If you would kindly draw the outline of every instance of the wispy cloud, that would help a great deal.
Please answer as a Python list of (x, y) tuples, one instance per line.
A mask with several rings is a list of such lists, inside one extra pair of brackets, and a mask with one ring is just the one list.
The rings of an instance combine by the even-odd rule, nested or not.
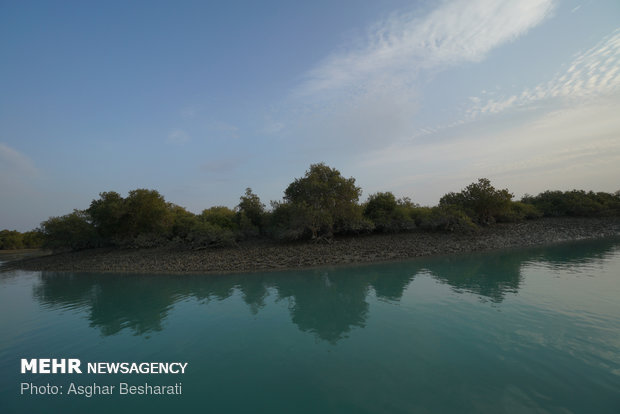
[(286, 119), (286, 129), (280, 133), (303, 141), (304, 147), (312, 147), (319, 151), (336, 147), (356, 151), (378, 148), (391, 142), (410, 138), (416, 134), (420, 121), (417, 117), (426, 97), (422, 95), (422, 84), (439, 71), (464, 63), (481, 61), (494, 49), (523, 35), (549, 17), (555, 8), (555, 0), (500, 1), (494, 0), (455, 0), (443, 3), (425, 16), (420, 17), (419, 11), (399, 14), (377, 22), (368, 28), (366, 39), (345, 50), (341, 49), (328, 57), (307, 72), (303, 80), (295, 89), (283, 112)]
[(499, 113), (511, 108), (526, 106), (545, 100), (556, 98), (581, 99), (614, 94), (620, 92), (620, 28), (590, 49), (576, 56), (567, 69), (561, 73), (557, 74), (549, 81), (524, 90), (519, 94), (499, 98), (483, 99), (479, 97), (472, 98), (472, 106), (467, 110), (469, 119), (474, 119), (481, 115)]
[(577, 102), (582, 104), (584, 100), (595, 100), (609, 96), (617, 95), (620, 91), (620, 29), (617, 29), (594, 46), (586, 51), (578, 53), (563, 71), (558, 72), (547, 81), (524, 89), (520, 93), (500, 96), (483, 90), (479, 96), (471, 96), (466, 104), (462, 116), (453, 121), (435, 125), (418, 128), (410, 135), (411, 139), (427, 136), (480, 119), (487, 115), (491, 115), (503, 113), (520, 108), (536, 108), (544, 103), (554, 103), (548, 107), (560, 105), (572, 105)]
[[(517, 192), (542, 190), (569, 181), (576, 186), (592, 187), (591, 182), (609, 187), (620, 155), (617, 139), (619, 124), (614, 115), (618, 109), (620, 31), (614, 32), (590, 49), (576, 55), (573, 60), (555, 75), (547, 75), (546, 81), (504, 96), (482, 93), (465, 102), (469, 87), (457, 84), (463, 75), (491, 73), (490, 79), (476, 80), (487, 89), (496, 88), (495, 81), (511, 77), (521, 79), (518, 68), (493, 57), (484, 63), (490, 52), (521, 37), (553, 15), (557, 2), (550, 0), (515, 1), (457, 0), (443, 3), (423, 18), (413, 14), (395, 15), (370, 27), (366, 41), (331, 55), (311, 69), (295, 90), (285, 112), (287, 122), (279, 134), (301, 142), (304, 155), (328, 156), (348, 164), (367, 192), (385, 190), (385, 183), (391, 183), (389, 190), (416, 198), (411, 188), (423, 188), (431, 198), (415, 201), (436, 203), (440, 194), (435, 192), (468, 184), (479, 176), (502, 179), (505, 185)], [(538, 51), (516, 47), (520, 59), (540, 58)], [(510, 111), (519, 107), (533, 107), (547, 99), (558, 99), (536, 111)], [(453, 74), (456, 80), (447, 86), (437, 83)], [(508, 71), (511, 76), (493, 77), (497, 71)], [(423, 94), (428, 92), (437, 94), (434, 100)], [(429, 139), (416, 139), (420, 134), (427, 135)]]
[(368, 38), (363, 47), (330, 56), (307, 74), (307, 78), (297, 91), (301, 95), (321, 94), (336, 90), (351, 89), (353, 93), (374, 86), (382, 86), (393, 81), (395, 75), (400, 79), (398, 87), (402, 87), (419, 70), (454, 65), (464, 62), (479, 61), (491, 50), (522, 35), (539, 24), (552, 13), (555, 1), (549, 0), (505, 1), (489, 0), (457, 0), (444, 4), (422, 19), (411, 13), (398, 15), (377, 23), (368, 30)]

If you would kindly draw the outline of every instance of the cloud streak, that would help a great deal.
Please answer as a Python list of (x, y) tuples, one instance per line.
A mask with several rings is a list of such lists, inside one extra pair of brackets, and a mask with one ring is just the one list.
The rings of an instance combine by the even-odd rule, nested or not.
[(416, 135), (420, 125), (419, 112), (426, 98), (422, 93), (423, 81), (440, 71), (463, 63), (483, 61), (491, 50), (516, 39), (551, 16), (555, 7), (555, 0), (498, 1), (494, 0), (456, 0), (444, 3), (421, 18), (418, 11), (393, 15), (370, 26), (364, 41), (346, 50), (341, 50), (331, 55), (306, 72), (304, 79), (294, 90), (282, 114), (287, 124), (277, 133), (301, 141), (305, 151), (323, 152), (327, 150), (360, 152), (380, 148), (391, 142), (410, 139)]
[[(499, 53), (484, 62), (491, 52), (523, 36), (555, 14), (556, 2), (552, 0), (512, 1), (456, 0), (444, 3), (423, 17), (414, 14), (394, 15), (371, 26), (365, 41), (349, 49), (336, 52), (309, 70), (292, 95), (292, 104), (284, 112), (288, 122), (278, 133), (291, 138), (293, 148), (301, 148), (306, 159), (336, 161), (350, 169), (369, 192), (386, 190), (385, 183), (390, 183), (388, 190), (417, 198), (412, 188), (423, 189), (428, 197), (415, 201), (436, 203), (440, 195), (435, 191), (455, 190), (482, 176), (501, 179), (516, 192), (541, 190), (570, 181), (576, 186), (592, 187), (591, 183), (609, 188), (620, 153), (616, 138), (620, 124), (615, 121), (620, 87), (620, 31), (615, 31), (590, 49), (578, 54), (557, 74), (546, 77), (548, 81), (519, 90), (517, 94), (499, 97), (486, 93), (466, 101), (472, 87), (458, 83), (468, 75), (476, 72), (475, 81), (490, 90), (508, 86), (495, 83), (499, 79), (520, 79), (518, 67), (502, 61)], [(515, 47), (520, 62), (539, 57), (538, 50)], [(518, 107), (536, 108), (536, 111), (513, 111)], [(495, 77), (497, 71), (508, 71), (507, 76)], [(557, 30), (557, 25), (550, 25), (549, 30)], [(423, 96), (427, 91), (435, 96)]]
[(468, 110), (468, 119), (474, 119), (485, 114), (496, 114), (507, 110), (511, 108), (527, 106), (542, 101), (555, 98), (582, 99), (615, 94), (620, 91), (620, 28), (589, 50), (579, 54), (571, 63), (566, 71), (555, 75), (550, 81), (525, 89), (521, 94), (495, 99), (482, 100), (479, 96), (471, 99), (473, 104)]
[(303, 96), (329, 93), (338, 90), (349, 89), (354, 93), (376, 86), (384, 86), (396, 77), (400, 78), (397, 86), (401, 87), (421, 69), (439, 68), (466, 62), (481, 61), (489, 51), (524, 34), (550, 16), (556, 3), (551, 0), (508, 1), (486, 0), (457, 0), (442, 5), (422, 19), (411, 13), (392, 17), (377, 23), (370, 28), (365, 46), (351, 51), (338, 53), (329, 57), (308, 73), (306, 81), (296, 91)]

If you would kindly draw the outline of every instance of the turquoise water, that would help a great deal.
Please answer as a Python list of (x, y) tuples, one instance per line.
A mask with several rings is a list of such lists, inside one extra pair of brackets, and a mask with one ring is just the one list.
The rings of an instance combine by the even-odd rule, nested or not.
[[(221, 276), (86, 274), (37, 272), (0, 273), (0, 413), (77, 412), (140, 412), (293, 413), (620, 413), (620, 239), (563, 244), (558, 246), (462, 256), (441, 257), (396, 263), (287, 272)], [(188, 362), (185, 375), (20, 374), (20, 358), (79, 358), (84, 368), (88, 362)], [(181, 395), (67, 395), (68, 386), (94, 384), (103, 385), (183, 384)], [(63, 386), (63, 395), (21, 394), (21, 383)]]

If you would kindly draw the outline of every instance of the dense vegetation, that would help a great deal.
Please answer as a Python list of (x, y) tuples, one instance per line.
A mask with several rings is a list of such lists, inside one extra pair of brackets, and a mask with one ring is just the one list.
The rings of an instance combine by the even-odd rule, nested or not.
[(36, 230), (23, 233), (15, 230), (9, 230), (5, 229), (0, 231), (0, 250), (30, 249), (42, 247), (43, 241), (43, 234), (39, 231)]
[(392, 192), (380, 192), (370, 195), (365, 202), (360, 203), (362, 189), (355, 185), (355, 178), (344, 178), (339, 171), (324, 164), (312, 164), (303, 177), (295, 179), (285, 190), (282, 201), (272, 201), (270, 210), (248, 187), (234, 210), (224, 206), (214, 206), (195, 214), (179, 206), (168, 202), (156, 190), (138, 189), (130, 191), (126, 198), (113, 191), (100, 193), (99, 198), (91, 202), (89, 207), (60, 217), (52, 217), (42, 223), (38, 230), (26, 233), (4, 230), (0, 234), (0, 249), (11, 249), (43, 246), (54, 249), (81, 249), (107, 246), (130, 247), (148, 247), (176, 244), (197, 248), (228, 246), (245, 239), (306, 240), (329, 240), (335, 235), (401, 232), (416, 229), (427, 231), (475, 231), (481, 226), (488, 226), (498, 222), (512, 222), (542, 217), (577, 216), (620, 216), (620, 191), (614, 194), (579, 191), (547, 191), (535, 196), (526, 195), (521, 201), (513, 201), (513, 194), (506, 189), (495, 189), (487, 178), (482, 178), (457, 193), (451, 192), (444, 195), (436, 207), (422, 207), (407, 198), (397, 199)]
[(617, 216), (620, 215), (620, 190), (614, 194), (599, 192), (573, 190), (564, 192), (558, 191), (546, 191), (536, 196), (527, 195), (523, 197), (522, 202), (531, 205), (543, 214), (550, 217), (571, 216), (579, 216), (586, 217), (590, 216), (611, 215)]

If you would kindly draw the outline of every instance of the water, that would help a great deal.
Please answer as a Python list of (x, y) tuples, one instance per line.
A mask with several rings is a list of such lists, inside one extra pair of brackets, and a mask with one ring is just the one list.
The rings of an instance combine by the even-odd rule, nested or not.
[[(138, 412), (297, 413), (620, 413), (620, 240), (612, 239), (495, 253), (433, 258), (397, 263), (288, 272), (223, 276), (86, 274), (35, 272), (0, 273), (0, 413), (64, 412)], [(188, 362), (186, 374), (177, 375), (20, 374), (20, 358), (78, 358), (83, 362)], [(182, 395), (51, 395), (20, 395), (21, 382), (39, 385), (89, 385), (148, 384), (182, 385)]]

